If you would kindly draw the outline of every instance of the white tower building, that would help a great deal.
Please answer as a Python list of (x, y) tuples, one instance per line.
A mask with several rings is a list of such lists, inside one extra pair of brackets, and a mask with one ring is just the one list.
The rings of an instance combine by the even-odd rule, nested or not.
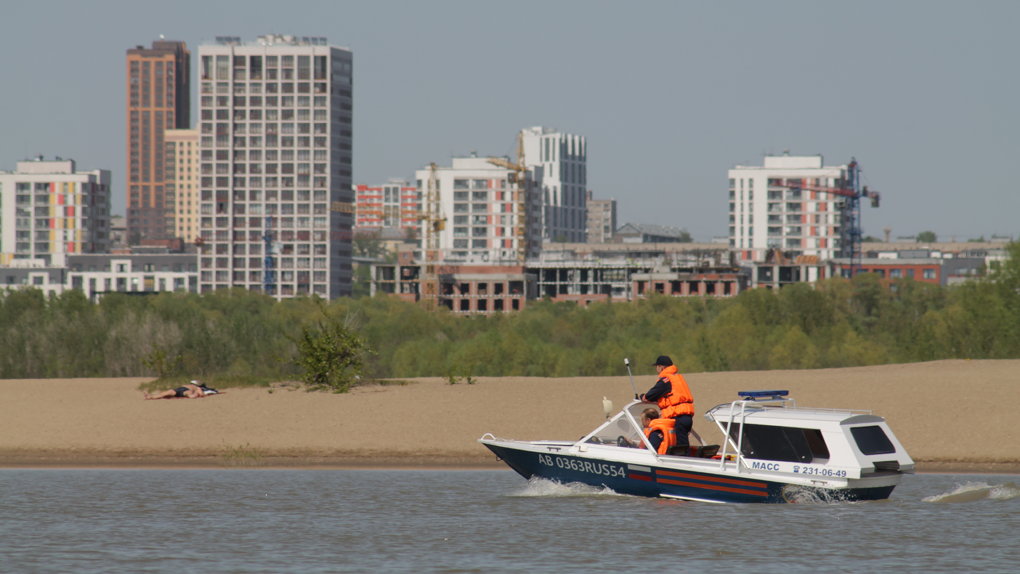
[(203, 292), (231, 286), (264, 291), (280, 298), (314, 294), (330, 299), (351, 294), (351, 250), (353, 213), (352, 164), (352, 51), (327, 44), (325, 38), (270, 35), (244, 45), (237, 37), (220, 37), (215, 44), (199, 46), (200, 178), (200, 232), (203, 243), (199, 267), (199, 288)]
[(103, 253), (110, 249), (110, 170), (77, 171), (73, 160), (44, 160), (41, 156), (34, 160), (18, 162), (15, 172), (0, 171), (0, 265), (47, 266), (64, 266), (68, 254)]
[[(839, 256), (843, 247), (841, 243), (845, 197), (812, 189), (841, 187), (847, 176), (848, 165), (823, 167), (823, 156), (792, 156), (785, 154), (780, 156), (765, 156), (762, 166), (737, 166), (728, 171), (729, 185), (729, 243), (740, 261), (763, 262), (770, 251), (777, 249), (789, 256), (808, 255), (824, 260)], [(802, 181), (805, 189), (791, 188), (784, 183), (792, 179)]]
[[(518, 265), (521, 247), (525, 248), (527, 257), (535, 256), (541, 250), (541, 235), (540, 218), (535, 216), (540, 206), (537, 188), (531, 178), (532, 172), (524, 172), (526, 200), (520, 203), (515, 196), (517, 173), (510, 169), (492, 164), (488, 159), (476, 157), (454, 157), (451, 167), (436, 167), (435, 179), (439, 192), (439, 215), (445, 218), (445, 225), (439, 236), (438, 246), (444, 262)], [(431, 169), (416, 170), (415, 176), (424, 202), (430, 185)], [(526, 204), (526, 214), (520, 214), (521, 203)], [(421, 236), (426, 237), (424, 228)]]
[(530, 168), (541, 168), (542, 179), (535, 178), (541, 190), (542, 211), (542, 236), (545, 241), (580, 243), (587, 241), (586, 190), (587, 183), (586, 170), (587, 152), (586, 141), (584, 137), (562, 133), (546, 127), (533, 127), (522, 130), (525, 165)]

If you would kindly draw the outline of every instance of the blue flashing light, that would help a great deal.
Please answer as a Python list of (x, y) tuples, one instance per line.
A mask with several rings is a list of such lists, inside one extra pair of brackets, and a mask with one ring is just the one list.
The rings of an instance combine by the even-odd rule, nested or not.
[(766, 390), (764, 391), (738, 391), (738, 396), (746, 399), (753, 400), (762, 398), (775, 399), (780, 399), (788, 396), (789, 392), (788, 390)]

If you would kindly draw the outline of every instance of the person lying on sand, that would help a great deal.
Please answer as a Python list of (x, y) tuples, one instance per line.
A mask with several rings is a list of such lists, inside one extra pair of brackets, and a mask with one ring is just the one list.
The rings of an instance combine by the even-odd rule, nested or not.
[(181, 398), (202, 398), (220, 393), (216, 390), (209, 387), (197, 380), (193, 380), (183, 386), (151, 394), (146, 392), (143, 397), (147, 400), (158, 399)]

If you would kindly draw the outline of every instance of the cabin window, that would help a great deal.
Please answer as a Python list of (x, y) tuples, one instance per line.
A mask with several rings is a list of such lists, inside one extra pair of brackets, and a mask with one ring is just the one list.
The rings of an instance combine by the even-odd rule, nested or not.
[[(744, 433), (741, 449), (743, 456), (759, 459), (807, 463), (817, 459), (829, 459), (829, 452), (820, 430), (800, 428), (747, 424), (743, 425)], [(738, 438), (739, 425), (735, 425), (729, 432), (735, 443)]]
[(895, 448), (880, 426), (867, 426), (865, 427), (852, 427), (850, 430), (861, 452), (866, 455), (889, 454), (897, 452)]

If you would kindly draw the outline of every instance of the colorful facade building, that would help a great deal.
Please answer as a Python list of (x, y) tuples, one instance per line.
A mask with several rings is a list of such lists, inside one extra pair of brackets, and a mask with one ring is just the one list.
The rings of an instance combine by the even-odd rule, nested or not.
[(43, 266), (63, 266), (67, 255), (86, 253), (100, 253), (108, 251), (110, 246), (110, 170), (77, 171), (74, 160), (57, 158), (53, 160), (44, 160), (41, 156), (34, 160), (18, 162), (14, 172), (0, 172), (0, 265)]
[(371, 231), (384, 229), (417, 230), (421, 224), (419, 216), (421, 201), (419, 190), (405, 181), (393, 180), (383, 185), (369, 185), (359, 184), (354, 186), (356, 209), (355, 227), (357, 231)]

